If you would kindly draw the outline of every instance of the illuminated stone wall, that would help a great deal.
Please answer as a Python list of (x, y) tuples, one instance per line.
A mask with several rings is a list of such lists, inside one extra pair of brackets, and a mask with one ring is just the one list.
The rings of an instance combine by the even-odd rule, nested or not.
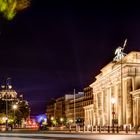
[[(93, 108), (93, 111), (92, 118), (90, 115), (89, 117), (94, 119), (93, 120), (93, 125), (103, 125), (101, 126), (108, 125), (112, 125), (112, 120), (113, 116), (112, 114), (113, 110), (113, 106), (111, 102), (111, 98), (115, 98), (114, 110), (115, 114), (114, 117), (116, 121), (116, 125), (122, 125), (127, 124), (136, 125), (140, 125), (140, 108), (138, 107), (140, 104), (140, 98), (139, 100), (140, 92), (140, 52), (130, 52), (129, 54), (125, 56), (122, 60), (118, 61), (119, 62), (113, 61), (111, 62), (101, 69), (101, 70), (100, 74), (96, 76), (96, 80), (90, 85), (93, 89), (94, 100), (93, 101), (93, 107), (92, 106), (91, 111)], [(89, 108), (88, 108), (87, 106), (88, 110), (90, 110)], [(86, 113), (86, 109), (85, 107), (85, 111)]]

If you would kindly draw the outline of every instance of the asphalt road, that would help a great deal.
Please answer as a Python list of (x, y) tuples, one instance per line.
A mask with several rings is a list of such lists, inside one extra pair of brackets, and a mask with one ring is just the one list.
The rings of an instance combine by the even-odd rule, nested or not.
[(140, 140), (140, 135), (121, 135), (113, 134), (115, 135), (109, 134), (111, 135), (101, 134), (41, 134), (33, 133), (31, 134), (27, 133), (29, 134), (17, 133), (0, 133), (0, 140), (45, 140), (43, 139), (48, 140)]

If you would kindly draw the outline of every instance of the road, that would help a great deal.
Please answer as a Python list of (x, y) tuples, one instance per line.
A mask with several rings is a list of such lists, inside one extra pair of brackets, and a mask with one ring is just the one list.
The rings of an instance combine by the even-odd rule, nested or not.
[(0, 133), (0, 140), (138, 140), (140, 139), (140, 135), (121, 135), (113, 134), (115, 135), (109, 134), (111, 135), (103, 134), (46, 134), (48, 133), (42, 134), (32, 133), (28, 134), (18, 133)]

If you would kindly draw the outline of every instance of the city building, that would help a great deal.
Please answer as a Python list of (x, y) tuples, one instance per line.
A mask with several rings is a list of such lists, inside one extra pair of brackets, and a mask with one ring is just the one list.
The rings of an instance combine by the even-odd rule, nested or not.
[(51, 119), (51, 117), (55, 117), (55, 103), (56, 103), (55, 99), (51, 99), (47, 106), (46, 112), (48, 120), (49, 119)]
[(52, 117), (57, 120), (60, 120), (62, 117), (66, 122), (67, 123), (74, 123), (74, 121), (75, 119), (75, 122), (82, 121), (83, 121), (84, 117), (83, 102), (84, 97), (84, 93), (83, 92), (79, 92), (74, 94), (67, 94), (65, 95), (66, 96), (60, 97), (56, 99), (52, 102), (50, 102), (47, 106), (47, 113), (46, 111), (47, 117), (48, 119), (52, 119), (50, 118)]
[(67, 115), (69, 111), (69, 107), (67, 103), (68, 103), (69, 100), (73, 98), (73, 95), (69, 94), (65, 94), (67, 95), (60, 97), (56, 99), (53, 99), (48, 103), (46, 111), (47, 117), (47, 118), (51, 120), (52, 117), (55, 119), (59, 120), (63, 118), (63, 119), (67, 119)]
[(87, 87), (85, 87), (83, 91), (84, 93), (83, 106), (83, 107), (93, 104), (93, 89), (89, 86)]
[[(92, 122), (93, 118), (92, 119), (93, 114), (92, 116), (93, 112), (93, 108), (92, 110), (93, 106), (93, 89), (89, 86), (87, 87), (85, 87), (83, 91), (84, 91), (83, 107), (86, 111), (84, 113), (84, 122), (89, 125), (92, 126)], [(92, 117), (87, 117), (87, 116), (91, 116)]]
[[(84, 107), (85, 115), (85, 125), (90, 125), (94, 126), (96, 125), (107, 126), (116, 125), (120, 126), (131, 125), (131, 126), (140, 125), (140, 107), (139, 109), (140, 101), (140, 52), (133, 51), (128, 54), (127, 55), (120, 51), (121, 50), (116, 50), (116, 55), (114, 60), (102, 68), (100, 73), (96, 76), (96, 80), (92, 83), (90, 85), (91, 88), (93, 88), (93, 93), (94, 97), (93, 100), (93, 104), (88, 106)], [(117, 48), (120, 49), (121, 47)]]
[(73, 98), (72, 98), (68, 100), (67, 101), (66, 106), (67, 110), (66, 108), (66, 114), (67, 122), (69, 123), (73, 123), (78, 122), (76, 123), (83, 121), (84, 119), (84, 115), (83, 104), (84, 94), (83, 92), (79, 92), (76, 94), (77, 93), (73, 94)]
[(23, 95), (20, 95), (18, 96), (17, 92), (13, 89), (11, 85), (10, 78), (7, 78), (7, 79), (5, 84), (1, 86), (0, 95), (0, 115), (1, 113), (0, 118), (0, 124), (4, 124), (5, 122), (6, 126), (6, 129), (8, 129), (8, 123), (13, 124), (13, 127), (17, 126), (20, 127), (24, 127), (25, 125), (25, 121), (29, 116), (30, 115), (29, 108), (30, 110), (29, 106), (28, 101), (27, 101), (23, 99)]
[(62, 97), (60, 97), (56, 99), (55, 108), (55, 114), (54, 115), (55, 119), (60, 120), (61, 118), (65, 118), (65, 100), (64, 99), (66, 98)]

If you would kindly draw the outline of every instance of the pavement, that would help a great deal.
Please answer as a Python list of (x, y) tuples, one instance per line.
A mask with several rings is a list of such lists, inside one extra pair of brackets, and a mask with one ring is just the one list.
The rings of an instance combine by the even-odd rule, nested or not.
[(53, 130), (45, 131), (47, 130), (42, 131), (37, 129), (14, 129), (11, 131), (0, 131), (0, 134), (4, 133), (8, 134), (7, 133), (11, 134), (9, 133), (23, 133), (27, 134), (25, 133), (30, 134), (28, 133), (33, 134), (33, 133), (40, 134), (73, 134), (88, 135), (140, 135), (140, 131), (139, 130), (136, 134), (135, 131), (129, 130), (127, 134), (126, 131), (119, 131), (119, 132), (118, 134), (116, 130), (113, 134), (111, 130), (109, 134), (108, 131), (100, 131), (102, 132), (97, 131), (93, 130), (95, 131), (79, 131), (71, 130), (73, 131), (65, 130)]
[(140, 134), (139, 136), (140, 132), (138, 135), (132, 133), (128, 133), (128, 134), (122, 132), (118, 134), (119, 133), (107, 133), (85, 132), (75, 132), (57, 131), (43, 131), (36, 133), (35, 131), (32, 133), (22, 133), (10, 132), (12, 133), (6, 132), (0, 133), (0, 140), (18, 140), (30, 140), (28, 139), (35, 140), (67, 140), (139, 140)]

